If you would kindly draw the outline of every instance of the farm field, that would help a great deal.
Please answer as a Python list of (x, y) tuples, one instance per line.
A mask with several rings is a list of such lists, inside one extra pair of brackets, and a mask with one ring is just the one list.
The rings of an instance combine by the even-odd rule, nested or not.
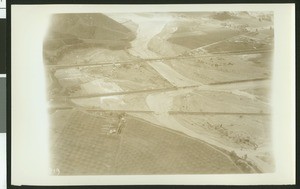
[(257, 53), (255, 54), (231, 55), (218, 56), (220, 55), (201, 56), (197, 57), (188, 59), (183, 59), (184, 65), (177, 60), (165, 60), (164, 63), (168, 65), (178, 72), (186, 77), (204, 84), (210, 84), (222, 82), (226, 82), (248, 80), (263, 78), (271, 78), (271, 69), (272, 53)]
[[(242, 173), (241, 169), (235, 165), (231, 159), (210, 146), (200, 141), (193, 139), (180, 136), (180, 134), (169, 131), (131, 117), (126, 115), (126, 126), (120, 129), (118, 125), (119, 118), (122, 114), (106, 113), (97, 116), (82, 112), (74, 110), (66, 112), (64, 111), (54, 112), (55, 120), (65, 120), (66, 122), (53, 123), (53, 130), (57, 136), (53, 141), (52, 147), (54, 156), (53, 163), (56, 167), (60, 167), (60, 175), (71, 175), (75, 170), (78, 175), (108, 174), (170, 174), (175, 171), (182, 174), (198, 173), (196, 170), (200, 170), (205, 173)], [(101, 156), (97, 155), (101, 152)]]
[(125, 61), (129, 62), (138, 60), (137, 58), (131, 55), (127, 52), (122, 50), (115, 50), (105, 49), (98, 47), (85, 47), (81, 48), (78, 48), (74, 50), (67, 52), (62, 55), (60, 60), (55, 63), (58, 65), (63, 65), (67, 64), (76, 65), (86, 65), (90, 64), (92, 65), (104, 63), (109, 63), (116, 62), (116, 63)]
[[(78, 68), (79, 67), (65, 68), (57, 69), (54, 74), (55, 78), (61, 87), (61, 91), (66, 94), (72, 96), (78, 96), (96, 94), (117, 92), (126, 91), (156, 89), (172, 87), (172, 86), (167, 80), (163, 78), (152, 68), (147, 64), (136, 62), (138, 63), (126, 64), (121, 64), (101, 65), (88, 67), (84, 67)], [(144, 77), (141, 78), (136, 75), (136, 73), (142, 74)]]
[[(191, 93), (187, 93), (183, 95), (179, 95), (173, 98), (173, 106), (172, 111), (197, 112), (212, 112), (233, 113), (237, 112), (244, 113), (270, 113), (269, 107), (267, 103), (264, 103), (260, 100), (256, 98), (256, 96), (250, 93), (242, 92), (238, 90), (234, 91), (209, 91), (195, 90)], [(197, 99), (203, 99), (200, 101)]]
[(241, 37), (232, 38), (210, 46), (205, 48), (204, 49), (208, 52), (213, 53), (217, 53), (236, 52), (255, 51), (264, 51), (268, 50), (273, 49), (273, 41), (257, 39), (248, 37), (241, 36)]

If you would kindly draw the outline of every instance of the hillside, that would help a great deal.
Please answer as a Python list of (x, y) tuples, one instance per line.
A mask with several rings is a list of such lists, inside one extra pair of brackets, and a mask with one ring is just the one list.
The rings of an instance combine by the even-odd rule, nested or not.
[(44, 56), (48, 64), (53, 64), (66, 52), (72, 49), (76, 48), (94, 46), (100, 47), (108, 49), (124, 49), (130, 47), (130, 41), (134, 39), (135, 37), (134, 33), (129, 29), (121, 24), (106, 16), (102, 14), (98, 13), (84, 13), (76, 14), (78, 13), (70, 14), (57, 14), (53, 15), (51, 21), (50, 28), (48, 32), (44, 41)]

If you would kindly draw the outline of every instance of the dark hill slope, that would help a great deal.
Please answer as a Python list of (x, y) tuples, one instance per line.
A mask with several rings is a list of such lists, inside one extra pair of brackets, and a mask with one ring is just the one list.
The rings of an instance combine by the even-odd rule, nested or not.
[(44, 53), (45, 59), (50, 61), (50, 64), (54, 62), (65, 52), (71, 49), (88, 46), (100, 46), (104, 48), (111, 49), (124, 49), (130, 47), (130, 41), (134, 39), (135, 37), (134, 33), (126, 27), (112, 19), (102, 14), (98, 13), (72, 13), (70, 14), (56, 14), (52, 16), (51, 23), (47, 34), (44, 41)]

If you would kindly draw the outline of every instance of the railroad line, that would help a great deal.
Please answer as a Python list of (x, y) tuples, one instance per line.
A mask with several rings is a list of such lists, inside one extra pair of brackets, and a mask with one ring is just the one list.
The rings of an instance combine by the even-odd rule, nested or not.
[(197, 59), (203, 57), (210, 57), (223, 56), (240, 55), (251, 54), (266, 53), (273, 52), (273, 50), (264, 50), (262, 51), (247, 51), (229, 52), (225, 52), (213, 53), (213, 52), (207, 55), (196, 56), (192, 56), (184, 57), (186, 56), (167, 57), (161, 58), (141, 59), (137, 59), (124, 61), (106, 62), (102, 62), (91, 64), (73, 64), (53, 65), (46, 65), (44, 66), (48, 69), (55, 69), (71, 67), (86, 67), (101, 66), (110, 65), (131, 64), (137, 62), (146, 62), (150, 63), (153, 61), (176, 60), (175, 59), (181, 60), (184, 59)]
[[(186, 111), (169, 111), (168, 113), (171, 115), (237, 115), (241, 116), (245, 115), (262, 116), (268, 116), (272, 115), (270, 113), (262, 112), (204, 112)], [(90, 112), (106, 112), (125, 113), (135, 113), (154, 114), (159, 114), (159, 112), (157, 112), (149, 110), (150, 111), (144, 110), (110, 110), (104, 109), (90, 108), (78, 107), (72, 106), (68, 106), (70, 107), (54, 107), (49, 109), (53, 110), (57, 110), (74, 109), (79, 109)]]
[[(172, 87), (155, 89), (151, 89), (143, 90), (115, 92), (109, 93), (95, 94), (91, 94), (79, 96), (50, 96), (49, 99), (57, 99), (61, 98), (68, 99), (90, 98), (95, 97), (114, 96), (132, 94), (144, 93), (155, 92), (165, 92), (178, 90), (182, 89), (195, 88), (199, 88), (199, 90), (216, 90), (219, 88), (218, 87), (236, 83), (239, 84), (252, 82), (258, 81), (256, 82), (263, 81), (267, 81), (270, 79), (268, 78), (258, 78), (254, 79), (246, 80), (242, 80), (223, 82), (213, 83), (206, 85), (194, 85), (179, 87)], [(226, 87), (225, 89), (222, 90), (226, 90)]]

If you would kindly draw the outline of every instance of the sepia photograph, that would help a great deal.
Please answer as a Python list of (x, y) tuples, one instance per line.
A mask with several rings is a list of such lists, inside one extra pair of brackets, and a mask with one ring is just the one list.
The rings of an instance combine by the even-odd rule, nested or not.
[(258, 173), (272, 172), (274, 168), (271, 146), (270, 107), (270, 98), (274, 33), (272, 12), (232, 12), (127, 13), (121, 14), (81, 13), (53, 14), (44, 42), (43, 52), (47, 81), (47, 93), (50, 105), (49, 113), (50, 119), (50, 145), (51, 165), (54, 169), (54, 174), (65, 175), (114, 174), (200, 174)]
[[(202, 182), (208, 184), (230, 183), (235, 184), (275, 183), (274, 177), (282, 174), (287, 175), (277, 182), (291, 182), (293, 162), (292, 154), (293, 126), (287, 114), (283, 118), (281, 112), (290, 107), (290, 91), (282, 87), (284, 83), (280, 82), (280, 77), (289, 77), (292, 60), (288, 53), (292, 51), (292, 38), (287, 32), (285, 40), (278, 24), (288, 17), (278, 17), (290, 8), (266, 7), (260, 8), (256, 5), (222, 9), (203, 5), (197, 8), (172, 6), (168, 9), (163, 6), (138, 6), (128, 9), (106, 5), (109, 8), (85, 5), (83, 9), (79, 5), (26, 6), (19, 5), (12, 8), (12, 39), (19, 46), (12, 44), (12, 62), (19, 62), (12, 65), (12, 79), (13, 107), (20, 105), (25, 108), (13, 108), (13, 125), (12, 138), (15, 142), (12, 147), (13, 179), (17, 183), (27, 183), (20, 170), (31, 157), (19, 160), (20, 155), (29, 152), (37, 153), (35, 177), (27, 180), (31, 183), (66, 183), (67, 178), (72, 180), (72, 185), (92, 183), (79, 180), (83, 178), (102, 178), (106, 180), (95, 184), (114, 183), (113, 178), (130, 178), (127, 182), (131, 184), (135, 176), (143, 176), (139, 183), (169, 183), (171, 178), (190, 177), (186, 184)], [(32, 11), (28, 18), (32, 23), (21, 23), (21, 18), (27, 11)], [(284, 154), (284, 147), (292, 163), (284, 165), (286, 159), (279, 156)], [(26, 93), (22, 98), (16, 94), (22, 89)], [(279, 100), (283, 94), (289, 96), (285, 102)], [(162, 176), (162, 182), (153, 181), (156, 176)], [(38, 174), (44, 175), (46, 179), (37, 181)], [(284, 127), (279, 119), (285, 120), (285, 131), (280, 132)], [(254, 176), (253, 183), (245, 178)], [(213, 178), (221, 178), (225, 180), (218, 182)], [(22, 138), (25, 143), (21, 143), (17, 138)], [(20, 34), (20, 29), (24, 29), (24, 34)]]

